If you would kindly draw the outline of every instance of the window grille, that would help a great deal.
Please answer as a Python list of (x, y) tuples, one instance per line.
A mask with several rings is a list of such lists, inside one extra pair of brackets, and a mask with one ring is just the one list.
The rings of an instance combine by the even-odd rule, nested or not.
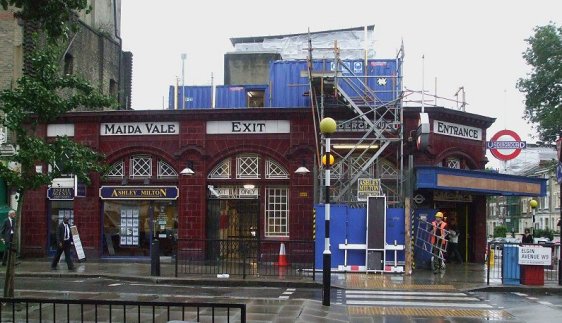
[(460, 169), (460, 159), (455, 157), (450, 157), (446, 159), (446, 166), (447, 168)]
[(236, 162), (237, 166), (236, 173), (236, 179), (260, 179), (259, 166), (259, 156), (255, 155), (241, 155), (237, 157)]
[(123, 178), (125, 173), (124, 164), (124, 163), (121, 159), (121, 161), (114, 163), (108, 171), (106, 176), (112, 178)]
[(230, 179), (231, 177), (231, 169), (230, 164), (231, 160), (232, 159), (229, 158), (225, 159), (221, 162), (209, 173), (208, 178), (211, 179)]
[(289, 178), (289, 176), (287, 170), (275, 161), (269, 159), (267, 160), (266, 161), (266, 178), (269, 179), (285, 179)]
[(265, 214), (266, 220), (265, 237), (289, 237), (289, 229), (288, 225), (289, 221), (289, 204), (288, 200), (289, 192), (288, 188), (284, 187), (268, 187), (266, 190), (266, 207)]
[(137, 156), (132, 156), (130, 160), (130, 178), (147, 177), (152, 177), (152, 157), (143, 155), (139, 155)]
[(158, 162), (158, 178), (173, 178), (178, 176), (178, 174), (174, 168), (164, 161), (160, 160)]

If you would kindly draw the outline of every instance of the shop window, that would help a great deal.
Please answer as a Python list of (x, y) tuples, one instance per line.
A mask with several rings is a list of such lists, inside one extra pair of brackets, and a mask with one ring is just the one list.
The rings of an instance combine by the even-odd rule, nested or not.
[(259, 166), (259, 156), (255, 155), (241, 155), (236, 157), (236, 162), (237, 166), (236, 173), (236, 179), (260, 179)]
[(140, 155), (132, 156), (130, 160), (130, 178), (144, 178), (152, 176), (152, 159), (150, 156)]
[(69, 224), (70, 226), (74, 225), (74, 218), (73, 201), (60, 200), (62, 201), (54, 200), (56, 201), (51, 201), (50, 208), (49, 233), (49, 242), (50, 250), (52, 251), (56, 250), (57, 246), (56, 231), (58, 226), (62, 221), (64, 216), (69, 216)]
[(267, 160), (266, 161), (266, 178), (269, 179), (285, 179), (289, 178), (289, 176), (287, 170), (275, 161), (269, 159)]
[(174, 178), (178, 176), (178, 174), (173, 167), (172, 167), (167, 163), (159, 159), (158, 164), (158, 178)]
[(445, 167), (449, 168), (460, 169), (461, 167), (461, 162), (459, 158), (454, 157), (450, 157), (445, 160)]
[(124, 176), (124, 162), (122, 161), (120, 161), (113, 164), (107, 173), (106, 176), (110, 178), (123, 178)]
[(266, 228), (265, 237), (285, 237), (289, 236), (289, 229), (288, 225), (289, 221), (289, 205), (288, 200), (289, 192), (288, 188), (280, 188), (268, 187), (266, 190), (266, 204), (265, 208)]
[(208, 178), (211, 179), (230, 179), (231, 177), (230, 158), (227, 158), (220, 163), (209, 173)]

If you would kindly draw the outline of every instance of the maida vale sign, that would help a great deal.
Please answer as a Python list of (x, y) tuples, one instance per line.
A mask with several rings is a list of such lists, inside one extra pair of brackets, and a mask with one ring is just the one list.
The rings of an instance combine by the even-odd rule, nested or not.
[(102, 123), (100, 126), (100, 134), (103, 136), (128, 135), (179, 135), (179, 122), (137, 122), (135, 123)]
[(456, 137), (473, 140), (482, 140), (482, 129), (468, 126), (459, 124), (444, 122), (445, 121), (434, 120), (433, 131), (434, 133), (439, 134)]

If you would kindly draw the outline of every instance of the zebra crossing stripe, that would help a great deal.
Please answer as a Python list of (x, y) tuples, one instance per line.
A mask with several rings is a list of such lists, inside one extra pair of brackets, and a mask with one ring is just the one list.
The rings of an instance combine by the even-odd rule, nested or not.
[(439, 303), (417, 302), (390, 301), (368, 301), (370, 300), (362, 301), (357, 301), (346, 301), (346, 305), (360, 305), (364, 306), (368, 305), (375, 306), (404, 306), (427, 307), (434, 307), (443, 308), (443, 307), (450, 308), (468, 308), (489, 309), (493, 308), (491, 305), (478, 303), (473, 304), (461, 303), (451, 303), (447, 302)]
[[(475, 297), (462, 297), (454, 296), (450, 297), (446, 296), (436, 297), (428, 297), (420, 295), (419, 296), (397, 295), (371, 295), (368, 299), (392, 299), (413, 300), (417, 300), (440, 301), (479, 301), (479, 299)], [(347, 295), (346, 298), (349, 299), (363, 299), (366, 297), (362, 295)]]
[(366, 295), (409, 295), (442, 296), (467, 296), (467, 294), (458, 292), (429, 292), (431, 291), (426, 292), (422, 292), (394, 291), (379, 291), (351, 290), (347, 290), (346, 295), (354, 294), (361, 295), (361, 294)]

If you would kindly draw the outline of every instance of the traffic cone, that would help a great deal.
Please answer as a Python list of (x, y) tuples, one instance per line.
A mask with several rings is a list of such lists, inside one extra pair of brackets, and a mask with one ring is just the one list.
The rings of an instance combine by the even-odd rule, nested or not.
[(279, 267), (283, 267), (288, 266), (288, 262), (287, 261), (285, 247), (284, 243), (281, 243), (280, 248), (279, 256), (278, 261), (278, 265)]

